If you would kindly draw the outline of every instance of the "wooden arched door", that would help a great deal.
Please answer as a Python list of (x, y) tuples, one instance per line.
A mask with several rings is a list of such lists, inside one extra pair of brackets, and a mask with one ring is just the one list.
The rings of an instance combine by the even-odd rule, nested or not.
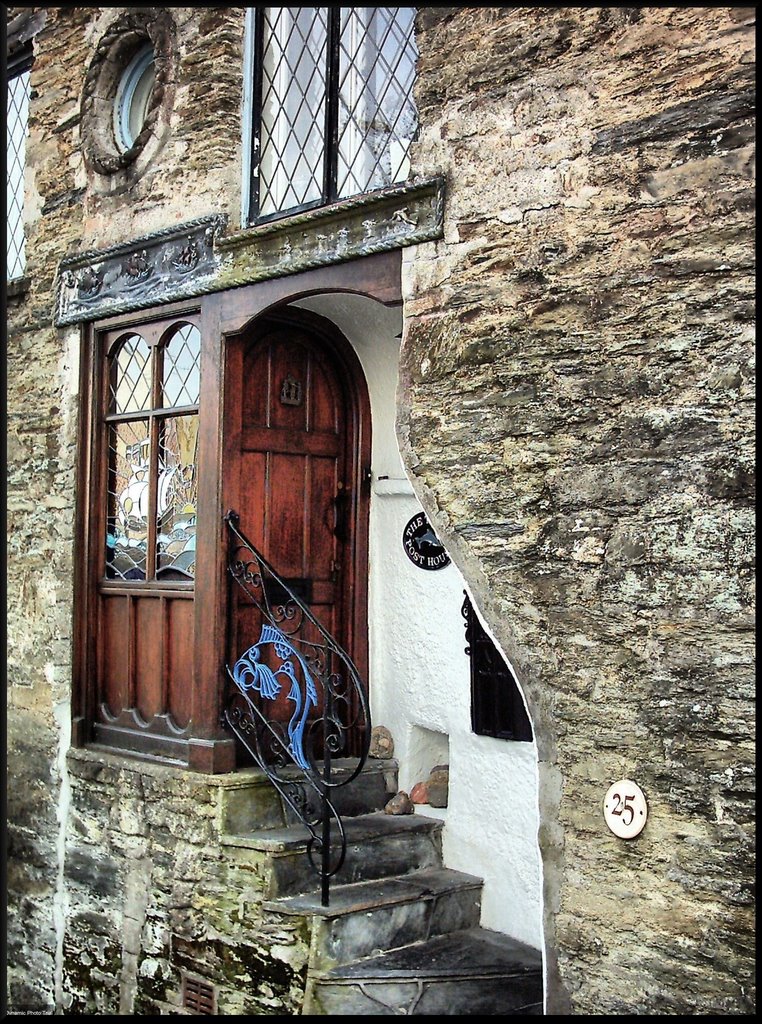
[[(370, 425), (368, 392), (359, 363), (348, 343), (323, 320), (302, 317), (299, 321), (269, 318), (234, 345), (226, 376), (231, 397), (228, 407), (229, 438), (225, 475), (230, 481), (229, 492), (240, 517), (240, 528), (355, 662), (363, 678), (367, 681), (367, 592)], [(259, 612), (241, 593), (234, 591), (229, 658), (238, 656), (259, 639), (262, 624)], [(268, 713), (283, 720), (292, 712), (284, 692)], [(346, 754), (357, 753), (357, 741), (350, 741)]]

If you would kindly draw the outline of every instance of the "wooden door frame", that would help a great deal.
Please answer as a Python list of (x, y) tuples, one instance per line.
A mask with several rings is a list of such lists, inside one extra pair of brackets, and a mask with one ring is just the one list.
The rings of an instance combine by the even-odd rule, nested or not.
[[(236, 439), (225, 433), (224, 415), (230, 383), (227, 354), (232, 340), (245, 334), (254, 322), (277, 309), (309, 296), (330, 293), (359, 294), (391, 307), (401, 305), (401, 251), (395, 250), (205, 296), (202, 308), (201, 332), (203, 340), (201, 365), (202, 399), (200, 413), (197, 578), (206, 581), (204, 599), (195, 603), (195, 686), (193, 704), (194, 738), (189, 743), (189, 768), (206, 772), (227, 772), (235, 769), (234, 743), (221, 731), (220, 716), (227, 681), (222, 661), (227, 635), (227, 539), (223, 516), (228, 509), (221, 499), (225, 491), (224, 466)], [(364, 636), (367, 645), (367, 619), (353, 624), (354, 636)], [(350, 344), (344, 340), (354, 359), (360, 364)], [(362, 467), (370, 467), (370, 451)], [(367, 646), (364, 657), (367, 667)]]
[[(223, 773), (235, 770), (235, 745), (229, 734), (223, 730), (220, 718), (226, 683), (223, 663), (227, 621), (226, 527), (223, 521), (225, 446), (223, 414), (229, 381), (226, 377), (226, 355), (229, 341), (246, 332), (254, 321), (282, 306), (313, 295), (343, 293), (362, 295), (388, 306), (401, 306), (401, 250), (392, 250), (337, 264), (104, 318), (98, 325), (98, 331), (178, 314), (185, 310), (200, 311), (201, 351), (201, 400), (199, 405), (196, 587), (194, 605), (193, 691), (187, 745), (187, 767), (203, 773)], [(80, 549), (75, 568), (72, 721), (72, 745), (91, 745), (96, 696), (95, 688), (96, 570), (103, 542), (98, 527), (102, 496), (98, 490), (100, 440), (99, 396), (102, 383), (102, 366), (94, 326), (82, 325), (82, 358), (80, 364), (81, 407), (78, 466), (76, 526)], [(361, 623), (359, 614), (353, 626), (354, 636), (367, 639), (367, 619)], [(367, 456), (358, 461), (362, 471), (370, 466), (370, 439), (367, 435)], [(344, 339), (351, 360), (359, 361), (349, 343)], [(367, 572), (357, 575), (367, 588)], [(361, 542), (368, 546), (367, 532)]]

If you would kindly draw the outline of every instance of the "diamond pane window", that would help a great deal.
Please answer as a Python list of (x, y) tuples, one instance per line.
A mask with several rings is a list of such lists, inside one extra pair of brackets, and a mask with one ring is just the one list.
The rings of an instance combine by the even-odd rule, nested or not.
[(325, 8), (266, 8), (264, 12), (264, 42), (262, 66), (261, 149), (260, 169), (262, 214), (266, 215), (321, 200), (322, 195), (326, 86), (327, 22)]
[(163, 406), (180, 407), (198, 404), (200, 393), (200, 333), (194, 325), (184, 323), (165, 345), (163, 359)]
[(30, 73), (28, 69), (8, 79), (7, 88), (7, 276), (9, 280), (23, 276), (26, 265), (24, 239), (24, 183), (26, 140), (28, 131)]
[(144, 339), (139, 334), (131, 334), (123, 341), (113, 362), (110, 382), (111, 404), (111, 411), (118, 413), (141, 411), (145, 410), (151, 405), (151, 371), (150, 348)]
[(343, 8), (339, 56), (340, 64), (338, 117), (339, 121), (337, 195), (345, 197), (383, 187), (406, 179), (409, 174), (409, 148), (417, 126), (416, 113), (412, 100), (416, 53), (413, 35), (414, 8)]
[(255, 8), (253, 79), (251, 220), (264, 220), (393, 185), (410, 177), (409, 150), (417, 129), (417, 116), (412, 97), (417, 52), (414, 37), (415, 8)]

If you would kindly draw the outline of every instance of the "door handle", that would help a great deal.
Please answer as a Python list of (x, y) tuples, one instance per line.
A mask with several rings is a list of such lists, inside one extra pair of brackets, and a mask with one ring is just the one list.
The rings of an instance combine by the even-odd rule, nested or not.
[(343, 484), (338, 484), (339, 489), (332, 501), (331, 509), (333, 513), (333, 524), (331, 528), (333, 533), (337, 540), (343, 542), (347, 540), (348, 526), (347, 516), (349, 507), (350, 496), (347, 490), (343, 488)]

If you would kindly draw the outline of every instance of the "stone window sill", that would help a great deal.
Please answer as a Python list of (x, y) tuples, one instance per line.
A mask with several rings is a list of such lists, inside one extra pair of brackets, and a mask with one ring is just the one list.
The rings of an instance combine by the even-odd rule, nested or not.
[(21, 298), (29, 292), (31, 285), (31, 278), (24, 276), (6, 281), (6, 295), (7, 299)]

